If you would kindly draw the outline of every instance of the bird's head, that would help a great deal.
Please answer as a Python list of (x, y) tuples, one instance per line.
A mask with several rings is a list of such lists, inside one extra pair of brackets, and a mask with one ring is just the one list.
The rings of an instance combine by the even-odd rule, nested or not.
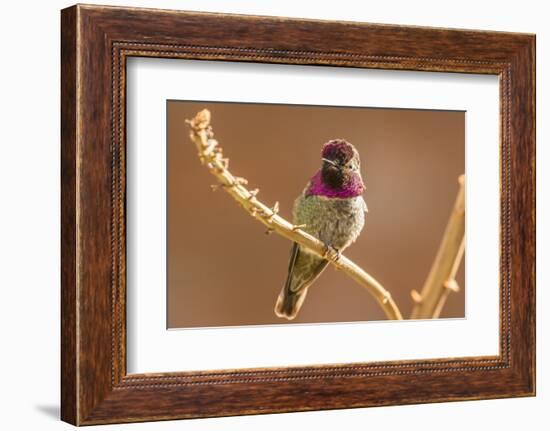
[(329, 141), (323, 145), (321, 156), (322, 161), (321, 174), (321, 180), (327, 186), (333, 189), (344, 189), (348, 187), (359, 187), (364, 188), (360, 172), (360, 160), (359, 153), (352, 144), (343, 139), (335, 139)]

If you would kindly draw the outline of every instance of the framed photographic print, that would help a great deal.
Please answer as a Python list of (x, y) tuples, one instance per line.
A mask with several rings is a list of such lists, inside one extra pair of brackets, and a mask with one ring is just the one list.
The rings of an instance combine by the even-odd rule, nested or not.
[(535, 36), (522, 34), (80, 5), (62, 10), (62, 398), (61, 419), (80, 425), (526, 396), (535, 395)]

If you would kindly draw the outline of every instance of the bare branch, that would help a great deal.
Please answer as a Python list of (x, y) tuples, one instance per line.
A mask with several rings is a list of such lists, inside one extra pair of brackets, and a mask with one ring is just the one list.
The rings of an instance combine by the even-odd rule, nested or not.
[(465, 211), (464, 174), (458, 178), (459, 188), (456, 200), (437, 254), (425, 283), (420, 293), (413, 290), (411, 294), (416, 304), (411, 315), (411, 319), (432, 318), (438, 318), (450, 293), (459, 291), (459, 287), (455, 280), (456, 274), (464, 253)]

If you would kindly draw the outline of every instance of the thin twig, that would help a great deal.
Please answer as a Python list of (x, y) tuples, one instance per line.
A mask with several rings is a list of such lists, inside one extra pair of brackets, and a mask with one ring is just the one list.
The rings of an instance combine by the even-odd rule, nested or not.
[[(217, 179), (224, 190), (228, 193), (251, 215), (267, 227), (267, 232), (274, 232), (292, 241), (296, 242), (321, 257), (326, 257), (326, 246), (319, 240), (277, 214), (279, 209), (278, 202), (271, 208), (257, 199), (258, 190), (248, 191), (245, 180), (233, 176), (227, 168), (229, 159), (223, 159), (221, 147), (213, 138), (213, 134), (210, 124), (210, 112), (206, 109), (201, 111), (191, 120), (187, 121), (191, 128), (190, 137), (197, 147), (199, 158)], [(351, 277), (373, 295), (389, 319), (396, 320), (402, 320), (401, 313), (388, 291), (384, 289), (379, 282), (353, 262), (341, 254), (339, 257), (329, 259), (333, 265)]]
[(411, 315), (411, 319), (438, 318), (450, 293), (459, 291), (459, 287), (455, 280), (456, 274), (464, 253), (465, 217), (464, 175), (460, 175), (459, 180), (459, 189), (455, 203), (435, 259), (425, 283), (420, 293), (413, 290), (411, 294), (416, 304)]

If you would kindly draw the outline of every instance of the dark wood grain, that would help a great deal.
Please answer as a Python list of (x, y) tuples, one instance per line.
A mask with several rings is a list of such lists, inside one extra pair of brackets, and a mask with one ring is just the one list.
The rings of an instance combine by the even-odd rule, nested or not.
[(62, 316), (61, 325), (61, 416), (63, 420), (72, 423), (77, 423), (77, 353), (76, 349), (77, 343), (76, 257), (76, 103), (76, 63), (77, 59), (76, 44), (76, 8), (67, 9), (62, 15), (61, 26), (61, 253), (62, 257), (61, 276), (61, 312)]
[[(321, 21), (92, 6), (76, 6), (62, 11), (62, 409), (62, 420), (78, 425), (87, 424), (356, 407), (533, 395), (535, 390), (535, 201), (534, 85), (535, 41), (534, 35)], [(430, 360), (281, 368), (127, 375), (125, 342), (126, 282), (125, 239), (125, 141), (126, 58), (136, 56), (354, 67), (495, 74), (501, 78), (501, 300), (500, 355), (495, 357), (442, 358)]]

